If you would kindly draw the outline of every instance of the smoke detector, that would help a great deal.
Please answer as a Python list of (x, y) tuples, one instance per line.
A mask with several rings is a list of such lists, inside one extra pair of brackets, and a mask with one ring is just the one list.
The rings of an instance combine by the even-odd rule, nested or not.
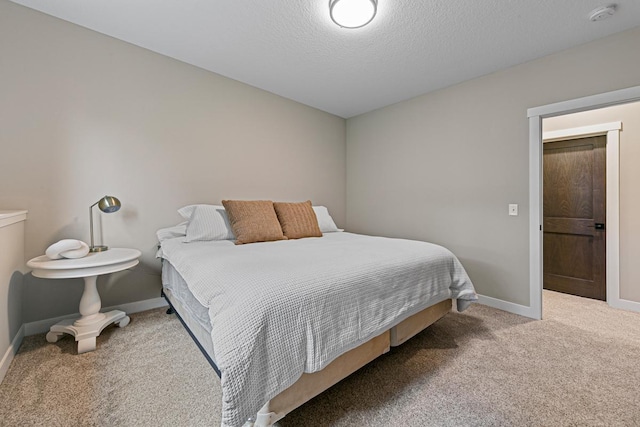
[(589, 17), (590, 21), (601, 21), (606, 19), (613, 15), (616, 11), (616, 4), (611, 5), (598, 7), (590, 12)]

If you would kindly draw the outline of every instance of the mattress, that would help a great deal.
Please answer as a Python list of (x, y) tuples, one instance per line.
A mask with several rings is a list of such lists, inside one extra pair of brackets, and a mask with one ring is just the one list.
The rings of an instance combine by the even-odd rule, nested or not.
[[(162, 280), (165, 296), (178, 313), (180, 318), (194, 338), (199, 346), (206, 354), (211, 363), (216, 364), (211, 336), (211, 325), (207, 308), (201, 305), (193, 295), (182, 277), (169, 262), (165, 260), (162, 264)], [(218, 372), (217, 364), (214, 368)]]

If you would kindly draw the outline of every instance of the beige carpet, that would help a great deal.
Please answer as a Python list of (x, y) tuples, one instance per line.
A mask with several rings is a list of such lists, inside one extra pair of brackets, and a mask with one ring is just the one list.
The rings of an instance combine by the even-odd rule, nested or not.
[[(545, 321), (534, 321), (477, 304), (464, 313), (451, 313), (418, 336), (375, 361), (281, 420), (281, 427), (318, 426), (640, 426), (640, 314), (610, 309), (605, 303), (544, 291)], [(54, 344), (47, 343), (43, 335), (27, 337), (0, 387), (0, 426), (219, 426), (220, 388), (217, 377), (175, 316), (167, 316), (162, 309), (132, 315), (130, 325), (123, 329), (108, 327), (98, 339), (98, 351), (77, 355), (74, 342), (69, 336)]]

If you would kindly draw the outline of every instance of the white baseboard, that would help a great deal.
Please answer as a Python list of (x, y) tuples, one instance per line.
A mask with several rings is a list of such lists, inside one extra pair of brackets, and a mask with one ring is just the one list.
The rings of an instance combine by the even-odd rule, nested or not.
[(608, 302), (610, 307), (618, 309), (628, 310), (629, 311), (640, 312), (640, 303), (628, 300), (620, 299), (615, 299)]
[(526, 317), (536, 319), (536, 315), (532, 307), (522, 305), (498, 299), (482, 295), (478, 295), (478, 303), (491, 307)]
[(1, 384), (8, 370), (10, 365), (22, 342), (24, 337), (24, 325), (22, 325), (13, 340), (11, 344), (5, 353), (0, 362), (0, 382)]
[[(161, 297), (151, 299), (122, 304), (110, 307), (105, 307), (100, 311), (108, 311), (118, 309), (130, 314), (157, 308), (168, 306), (166, 300)], [(63, 320), (80, 317), (79, 313), (72, 314), (26, 323), (23, 325), (24, 331), (24, 336), (28, 336), (48, 332), (50, 327)]]

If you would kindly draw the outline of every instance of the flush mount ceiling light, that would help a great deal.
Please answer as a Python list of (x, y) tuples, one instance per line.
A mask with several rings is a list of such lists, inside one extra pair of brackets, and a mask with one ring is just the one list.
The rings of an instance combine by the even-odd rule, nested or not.
[(616, 4), (611, 4), (613, 5), (603, 6), (599, 7), (591, 11), (588, 18), (592, 21), (600, 21), (608, 18), (613, 15), (616, 11)]
[(344, 28), (359, 28), (369, 23), (375, 17), (377, 9), (377, 0), (329, 0), (330, 15), (332, 20), (338, 25)]

